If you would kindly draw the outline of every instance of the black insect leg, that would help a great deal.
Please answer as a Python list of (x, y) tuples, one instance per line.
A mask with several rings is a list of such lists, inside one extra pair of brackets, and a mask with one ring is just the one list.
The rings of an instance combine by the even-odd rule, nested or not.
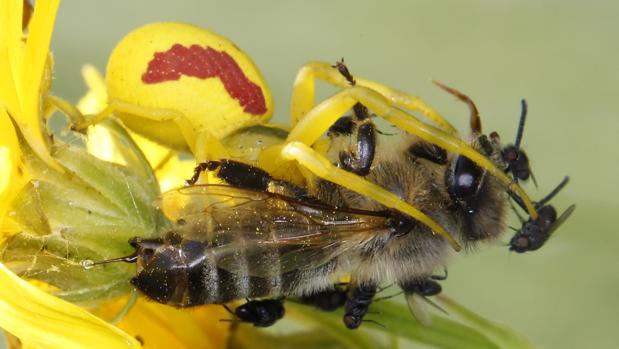
[(368, 119), (355, 128), (357, 150), (356, 148), (356, 155), (346, 151), (340, 152), (339, 156), (341, 167), (350, 172), (363, 176), (368, 175), (375, 156), (376, 142), (376, 132), (374, 124)]
[(241, 322), (250, 323), (257, 327), (269, 327), (284, 316), (285, 312), (282, 299), (265, 299), (263, 300), (249, 300), (244, 304), (238, 307), (233, 311), (225, 305), (223, 306)]
[[(353, 107), (353, 117), (348, 117), (340, 118), (330, 129), (331, 134), (352, 135), (356, 140), (356, 152), (345, 151), (340, 152), (339, 156), (341, 167), (346, 170), (362, 176), (369, 174), (371, 166), (375, 156), (376, 140), (376, 130), (369, 113), (368, 108), (357, 102)], [(336, 62), (335, 68), (345, 77), (351, 86), (355, 86), (356, 82), (343, 61)]]
[(202, 172), (207, 171), (207, 170), (211, 171), (215, 169), (219, 166), (219, 162), (217, 161), (210, 161), (206, 162), (200, 163), (195, 167), (193, 176), (189, 179), (185, 181), (185, 185), (188, 186), (195, 185), (198, 180)]
[(302, 297), (300, 300), (302, 303), (312, 305), (317, 308), (324, 311), (333, 311), (343, 306), (347, 299), (347, 291), (343, 289), (335, 287), (337, 288), (330, 290), (323, 291), (312, 295)]
[(350, 329), (354, 329), (358, 328), (363, 320), (363, 318), (368, 312), (369, 307), (372, 302), (377, 290), (377, 286), (374, 284), (362, 284), (354, 287), (349, 290), (347, 299), (344, 305), (345, 309), (345, 313), (343, 319), (345, 326)]
[(205, 171), (217, 171), (217, 177), (234, 186), (251, 189), (265, 191), (273, 178), (265, 171), (256, 167), (237, 161), (224, 159), (217, 161), (210, 161), (198, 164), (193, 177), (187, 181), (188, 186), (196, 183), (201, 173)]
[(406, 294), (418, 294), (425, 297), (429, 296), (433, 296), (441, 293), (442, 289), (441, 285), (438, 282), (431, 278), (427, 278), (429, 279), (416, 280), (405, 283), (400, 286)]

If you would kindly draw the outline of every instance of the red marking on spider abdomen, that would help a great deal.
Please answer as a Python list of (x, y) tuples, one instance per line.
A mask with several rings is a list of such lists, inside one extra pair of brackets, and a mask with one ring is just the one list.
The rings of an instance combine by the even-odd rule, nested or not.
[(249, 80), (237, 63), (229, 54), (223, 51), (218, 51), (210, 47), (205, 48), (198, 45), (193, 45), (189, 48), (175, 43), (169, 50), (162, 52), (156, 52), (149, 63), (146, 71), (142, 76), (142, 81), (147, 84), (154, 84), (168, 81), (179, 80), (182, 75), (205, 79), (216, 77), (221, 80), (229, 94), (241, 104), (245, 112), (255, 115), (261, 115), (267, 112), (266, 104), (262, 90), (258, 85)]

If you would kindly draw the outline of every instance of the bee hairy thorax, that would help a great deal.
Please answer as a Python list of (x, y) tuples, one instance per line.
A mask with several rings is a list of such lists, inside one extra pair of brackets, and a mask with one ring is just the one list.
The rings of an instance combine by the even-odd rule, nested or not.
[[(444, 263), (451, 247), (442, 238), (433, 234), (426, 226), (394, 211), (393, 216), (385, 228), (393, 231), (390, 235), (376, 234), (376, 238), (367, 241), (357, 249), (339, 258), (340, 265), (344, 261), (354, 268), (346, 271), (353, 274), (358, 283), (386, 284), (406, 280), (426, 277)], [(451, 207), (451, 202), (446, 192), (441, 189), (443, 180), (442, 166), (437, 166), (425, 160), (421, 160), (406, 153), (402, 153), (389, 157), (377, 157), (366, 179), (394, 193), (427, 214), (452, 232), (457, 226)], [(325, 181), (320, 181), (313, 194), (320, 199), (335, 206), (375, 211), (386, 210), (383, 206), (370, 199), (355, 192)]]

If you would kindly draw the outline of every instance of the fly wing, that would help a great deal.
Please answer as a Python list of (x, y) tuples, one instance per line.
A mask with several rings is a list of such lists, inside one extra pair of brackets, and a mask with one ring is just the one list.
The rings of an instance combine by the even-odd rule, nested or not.
[(405, 296), (409, 310), (411, 314), (418, 322), (424, 326), (431, 326), (432, 322), (432, 318), (427, 305), (426, 300), (424, 297), (416, 293), (412, 293)]
[(430, 311), (429, 306), (431, 306), (447, 315), (449, 315), (446, 311), (433, 301), (429, 298), (418, 293), (410, 293), (405, 296), (409, 310), (413, 316), (421, 325), (426, 326), (432, 326), (432, 315)]
[(271, 276), (274, 272), (281, 273), (297, 270), (306, 270), (322, 266), (332, 259), (385, 231), (386, 215), (380, 212), (338, 209), (309, 199), (298, 199), (276, 194), (220, 185), (202, 185), (178, 189), (164, 194), (159, 206), (174, 224), (173, 230), (185, 239), (194, 240), (206, 243), (208, 252), (218, 267), (233, 273), (262, 277)]
[(561, 225), (565, 222), (574, 211), (576, 206), (573, 204), (566, 209), (552, 225), (549, 229), (548, 234), (550, 235)]

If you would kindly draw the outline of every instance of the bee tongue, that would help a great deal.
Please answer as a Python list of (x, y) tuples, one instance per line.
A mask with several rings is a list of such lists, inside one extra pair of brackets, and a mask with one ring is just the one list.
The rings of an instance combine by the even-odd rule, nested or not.
[(82, 261), (82, 266), (87, 269), (89, 269), (97, 265), (112, 263), (119, 262), (132, 263), (136, 263), (137, 261), (138, 256), (137, 255), (137, 251), (132, 254), (127, 256), (96, 262), (90, 260), (86, 260)]

